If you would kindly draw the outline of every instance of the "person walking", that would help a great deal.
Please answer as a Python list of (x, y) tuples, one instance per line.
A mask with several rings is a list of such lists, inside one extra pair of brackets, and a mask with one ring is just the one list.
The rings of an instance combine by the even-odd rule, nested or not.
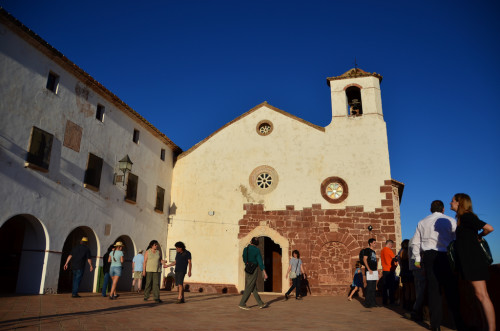
[(144, 293), (144, 301), (148, 300), (152, 291), (153, 297), (156, 303), (161, 303), (159, 287), (160, 283), (161, 267), (161, 263), (163, 263), (162, 256), (158, 241), (152, 240), (149, 245), (144, 256), (144, 260), (143, 275), (146, 279), (146, 283)]
[[(258, 293), (256, 284), (258, 275), (257, 266), (252, 273), (245, 272), (245, 289), (239, 304), (239, 308), (245, 310), (251, 309), (245, 304), (249, 298), (250, 294), (254, 293), (253, 294), (260, 308), (265, 308), (268, 306), (263, 302)], [(251, 263), (256, 264), (262, 271), (264, 279), (265, 280), (268, 278), (259, 248), (257, 247), (259, 244), (259, 239), (256, 237), (252, 237), (250, 244), (243, 251), (243, 260), (244, 264)]]
[(110, 275), (110, 267), (111, 263), (109, 261), (109, 256), (111, 252), (115, 249), (113, 245), (111, 245), (103, 257), (103, 270), (104, 276), (102, 288), (102, 296), (105, 297), (107, 296), (107, 292), (111, 278)]
[(69, 262), (71, 261), (71, 267), (73, 274), (72, 294), (72, 298), (79, 298), (81, 297), (78, 293), (85, 267), (85, 262), (89, 263), (91, 273), (94, 269), (90, 257), (90, 251), (87, 246), (88, 242), (88, 237), (82, 237), (80, 244), (74, 247), (69, 255), (63, 268), (63, 269), (67, 271)]
[(447, 254), (447, 248), (450, 242), (455, 239), (456, 221), (452, 218), (444, 214), (444, 204), (441, 200), (436, 200), (431, 203), (431, 214), (426, 217), (419, 222), (415, 233), (412, 239), (412, 255), (415, 259), (415, 266), (420, 267), (421, 259), (420, 254), (422, 251), (422, 264), (425, 271), (427, 282), (431, 326), (431, 330), (439, 330), (442, 322), (442, 305), (441, 288), (443, 288), (446, 296), (446, 301), (452, 313), (456, 326), (458, 330), (463, 330), (464, 326), (460, 313), (460, 307), (458, 291), (458, 282), (456, 277), (453, 273), (449, 264)]
[(363, 263), (366, 269), (366, 281), (367, 283), (366, 290), (365, 307), (368, 308), (378, 307), (375, 298), (376, 290), (376, 286), (378, 278), (377, 262), (377, 258), (375, 250), (377, 242), (375, 238), (370, 238), (368, 241), (368, 247), (364, 249), (363, 254)]
[(191, 252), (187, 251), (184, 243), (179, 241), (175, 243), (177, 253), (176, 254), (175, 261), (170, 264), (163, 266), (167, 268), (171, 266), (175, 266), (175, 274), (174, 276), (175, 280), (175, 284), (178, 288), (178, 296), (177, 303), (180, 304), (185, 303), (184, 294), (184, 279), (187, 272), (188, 277), (191, 277), (192, 264), (191, 257)]
[(300, 258), (300, 254), (298, 250), (294, 250), (292, 253), (292, 258), (290, 259), (289, 266), (287, 271), (286, 278), (290, 277), (292, 281), (292, 285), (289, 289), (285, 294), (285, 300), (288, 300), (288, 297), (295, 288), (296, 300), (301, 300), (302, 298), (300, 294), (301, 284), (301, 278), (305, 273), (302, 260)]
[(463, 193), (458, 193), (454, 195), (450, 204), (452, 210), (456, 212), (457, 225), (455, 246), (458, 263), (458, 270), (464, 280), (469, 281), (474, 290), (475, 294), (481, 305), (485, 314), (488, 325), (488, 330), (492, 331), (496, 329), (495, 313), (494, 307), (488, 294), (486, 282), (490, 277), (489, 272), (489, 265), (479, 244), (480, 240), (494, 230), (492, 226), (479, 219), (474, 213), (470, 196)]
[(122, 251), (124, 244), (119, 241), (114, 244), (115, 250), (110, 253), (108, 260), (111, 264), (110, 265), (110, 274), (112, 281), (112, 286), (109, 297), (112, 301), (118, 298), (118, 295), (116, 291), (117, 284), (122, 272), (122, 265), (124, 261), (124, 256)]
[[(142, 286), (143, 271), (144, 259), (143, 250), (140, 250), (137, 255), (133, 258), (132, 269), (133, 267), (133, 275), (132, 290), (133, 292), (137, 291), (137, 293), (140, 293)], [(136, 286), (136, 282), (137, 284), (137, 289)]]
[(353, 296), (356, 292), (361, 290), (363, 287), (363, 277), (361, 269), (361, 264), (358, 260), (358, 262), (356, 262), (356, 268), (354, 273), (352, 285), (352, 289), (348, 297), (348, 300), (351, 301)]

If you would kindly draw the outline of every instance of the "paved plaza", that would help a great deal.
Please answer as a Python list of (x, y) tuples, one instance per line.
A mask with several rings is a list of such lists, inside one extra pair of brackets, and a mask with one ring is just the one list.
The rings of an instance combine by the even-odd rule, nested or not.
[(426, 324), (420, 325), (402, 317), (403, 311), (398, 307), (365, 309), (359, 300), (348, 301), (346, 297), (306, 297), (302, 300), (289, 299), (285, 302), (283, 296), (271, 295), (262, 295), (263, 301), (270, 303), (267, 309), (259, 309), (253, 297), (249, 298), (248, 305), (251, 309), (247, 311), (237, 308), (241, 296), (233, 294), (220, 294), (186, 293), (186, 304), (176, 304), (176, 293), (161, 291), (162, 304), (156, 304), (153, 300), (144, 301), (142, 295), (135, 293), (122, 293), (117, 300), (110, 300), (95, 293), (82, 293), (82, 298), (72, 299), (69, 294), (47, 295), (13, 296), (0, 298), (0, 330), (20, 329), (25, 330), (211, 330), (293, 330), (297, 329), (326, 330), (427, 330)]

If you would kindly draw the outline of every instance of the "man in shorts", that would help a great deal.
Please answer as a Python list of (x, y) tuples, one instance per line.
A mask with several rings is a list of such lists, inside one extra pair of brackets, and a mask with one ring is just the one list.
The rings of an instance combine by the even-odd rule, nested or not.
[[(132, 290), (133, 292), (137, 291), (139, 294), (142, 287), (143, 269), (144, 260), (143, 251), (144, 250), (140, 250), (137, 255), (133, 258), (133, 275)], [(137, 282), (137, 286), (136, 288), (136, 284)]]
[(191, 277), (191, 270), (192, 266), (191, 259), (191, 252), (187, 251), (185, 246), (183, 242), (176, 242), (175, 245), (177, 253), (176, 254), (175, 261), (170, 264), (163, 266), (167, 268), (175, 265), (175, 284), (178, 288), (178, 298), (177, 303), (179, 304), (184, 303), (184, 288), (183, 284), (186, 273), (187, 273), (188, 277)]

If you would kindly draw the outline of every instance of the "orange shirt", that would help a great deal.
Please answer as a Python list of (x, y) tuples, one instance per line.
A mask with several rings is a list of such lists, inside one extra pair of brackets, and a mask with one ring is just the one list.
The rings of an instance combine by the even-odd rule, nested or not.
[(395, 256), (394, 252), (389, 248), (388, 247), (384, 247), (381, 251), (380, 258), (381, 256), (381, 262), (383, 271), (394, 271), (396, 266), (393, 260)]

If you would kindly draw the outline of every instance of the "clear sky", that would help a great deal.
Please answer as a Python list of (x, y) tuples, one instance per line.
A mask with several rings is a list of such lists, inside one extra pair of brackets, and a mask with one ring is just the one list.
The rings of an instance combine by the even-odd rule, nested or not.
[(123, 1), (47, 1), (0, 0), (0, 5), (137, 111), (185, 151), (224, 125), (263, 101), (317, 125), (326, 126), (331, 122), (331, 103), (326, 77), (337, 76), (354, 67), (354, 58), (362, 70), (383, 74), (381, 87), (384, 117), (387, 124), (392, 178), (405, 184), (401, 213), (403, 238), (411, 237), (419, 220), (429, 214), (430, 201), (437, 199), (445, 201), (446, 215), (455, 216), (448, 206), (454, 193), (463, 192), (471, 195), (475, 213), (497, 230), (487, 237), (494, 254), (495, 264), (500, 262), (500, 221), (495, 206), (500, 204), (500, 106), (497, 100), (500, 88), (500, 1), (314, 1), (231, 0)]

